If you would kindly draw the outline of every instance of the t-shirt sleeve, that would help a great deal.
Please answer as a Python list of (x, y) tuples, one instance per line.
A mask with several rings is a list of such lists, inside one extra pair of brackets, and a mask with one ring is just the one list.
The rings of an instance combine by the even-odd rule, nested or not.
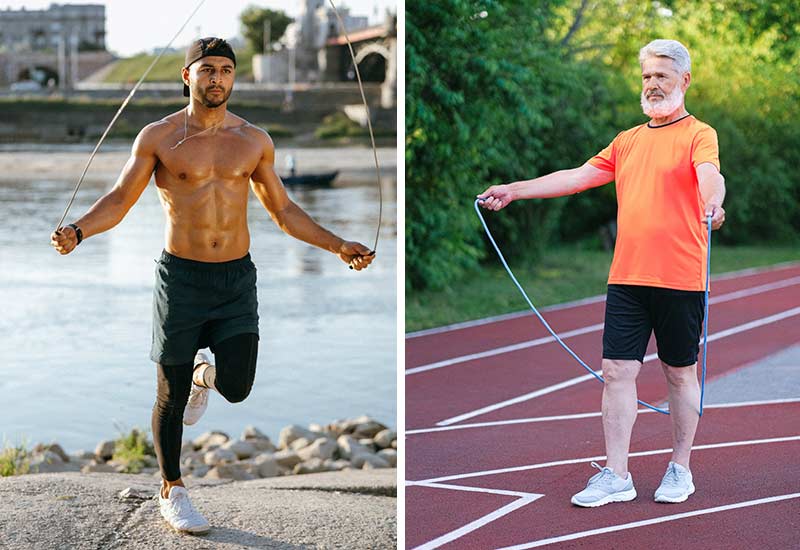
[(707, 162), (714, 164), (719, 171), (720, 169), (718, 141), (716, 132), (713, 128), (706, 126), (697, 133), (692, 143), (691, 160), (694, 167), (702, 163)]
[(604, 171), (615, 172), (617, 143), (621, 134), (620, 132), (608, 146), (588, 161), (594, 167)]

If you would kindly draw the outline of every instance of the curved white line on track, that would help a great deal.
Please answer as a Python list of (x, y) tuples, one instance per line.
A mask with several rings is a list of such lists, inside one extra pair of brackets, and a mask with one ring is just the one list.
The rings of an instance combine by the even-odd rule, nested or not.
[(416, 547), (412, 550), (432, 550), (453, 541), (478, 529), (534, 501), (544, 495), (539, 495), (534, 498), (527, 497), (518, 499), (488, 514), (453, 531), (447, 533), (422, 545)]
[[(468, 321), (467, 321), (406, 333), (405, 338), (410, 339), (458, 330), (526, 316), (533, 315), (528, 309), (515, 312)], [(782, 270), (800, 266), (800, 262), (790, 262), (777, 263), (768, 267), (748, 268), (712, 276), (712, 282)], [(540, 308), (541, 312), (551, 311), (583, 305), (605, 300), (605, 294)]]
[(662, 523), (693, 517), (764, 504), (800, 498), (800, 493), (791, 493), (720, 506), (659, 517), (580, 532), (530, 542), (507, 547), (499, 550), (525, 550), (582, 538)]
[[(586, 374), (513, 398), (490, 405), (437, 422), (436, 426), (446, 426), (520, 403), (564, 389), (594, 378), (591, 374)], [(708, 343), (730, 336), (789, 318), (800, 314), (800, 306), (791, 309), (717, 332), (708, 336)], [(650, 354), (644, 358), (644, 363), (657, 359), (657, 354)], [(594, 372), (601, 374), (602, 370)]]
[[(553, 336), (549, 335), (535, 339), (447, 359), (407, 369), (405, 372), (406, 376), (485, 358), (551, 343), (556, 341)], [(800, 284), (800, 276), (793, 277), (727, 293), (709, 299), (709, 305), (714, 305)], [(598, 331), (603, 329), (604, 323), (595, 324), (567, 331), (559, 335), (564, 340), (569, 338)], [(603, 300), (592, 300), (595, 301), (602, 301), (606, 298), (602, 296)]]
[[(407, 430), (403, 432), (405, 436), (440, 432), (510, 425), (581, 419), (601, 417), (603, 413), (599, 411), (594, 412), (538, 417), (523, 418), (467, 424)], [(704, 405), (704, 410), (715, 409), (781, 404), (800, 403), (800, 398), (779, 399), (713, 404)], [(637, 414), (654, 413), (652, 409), (637, 409)]]
[[(605, 455), (589, 457), (554, 461), (549, 462), (473, 472), (444, 476), (409, 482), (413, 483), (435, 483), (501, 474), (546, 468), (565, 465), (585, 463), (596, 461), (602, 461), (606, 459)], [(692, 452), (696, 451), (732, 447), (800, 441), (800, 435), (753, 440), (736, 441), (692, 446)], [(629, 458), (673, 453), (671, 448), (646, 451), (642, 451), (629, 453)]]

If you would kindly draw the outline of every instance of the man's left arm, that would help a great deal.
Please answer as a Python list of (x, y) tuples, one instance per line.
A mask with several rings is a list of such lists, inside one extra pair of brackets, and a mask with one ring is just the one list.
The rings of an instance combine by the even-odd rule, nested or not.
[(250, 180), (251, 186), (256, 196), (278, 226), (288, 235), (333, 253), (355, 270), (365, 269), (375, 257), (375, 253), (361, 243), (346, 241), (316, 223), (311, 217), (289, 198), (284, 186), (274, 169), (274, 147), (270, 138), (264, 134), (265, 142), (261, 159)]
[(708, 215), (712, 215), (711, 219), (712, 229), (717, 230), (722, 226), (725, 220), (725, 212), (722, 206), (726, 192), (725, 183), (725, 179), (714, 164), (710, 162), (704, 162), (697, 165), (695, 169), (698, 181), (700, 194), (704, 205), (704, 212), (703, 223), (706, 223)]

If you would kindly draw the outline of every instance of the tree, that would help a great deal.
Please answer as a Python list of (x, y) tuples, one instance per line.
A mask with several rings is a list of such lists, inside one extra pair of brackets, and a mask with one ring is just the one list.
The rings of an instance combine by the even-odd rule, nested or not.
[(249, 6), (240, 15), (240, 19), (242, 27), (242, 32), (252, 51), (258, 53), (264, 53), (265, 38), (264, 34), (265, 28), (268, 24), (269, 30), (269, 48), (272, 49), (272, 45), (280, 40), (285, 32), (287, 26), (294, 20), (281, 11), (268, 9), (255, 6)]

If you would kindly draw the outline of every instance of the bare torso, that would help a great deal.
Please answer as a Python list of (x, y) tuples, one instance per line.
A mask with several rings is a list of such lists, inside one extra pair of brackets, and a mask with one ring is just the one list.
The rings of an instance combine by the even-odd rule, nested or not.
[(166, 215), (165, 248), (170, 253), (183, 258), (207, 262), (222, 262), (239, 258), (247, 254), (250, 244), (247, 215), (250, 178), (263, 156), (265, 133), (230, 112), (220, 127), (200, 134), (201, 129), (189, 127), (188, 136), (195, 135), (173, 149), (176, 144), (184, 138), (184, 110), (167, 117), (155, 125), (157, 165), (155, 171), (155, 179), (160, 199)]

